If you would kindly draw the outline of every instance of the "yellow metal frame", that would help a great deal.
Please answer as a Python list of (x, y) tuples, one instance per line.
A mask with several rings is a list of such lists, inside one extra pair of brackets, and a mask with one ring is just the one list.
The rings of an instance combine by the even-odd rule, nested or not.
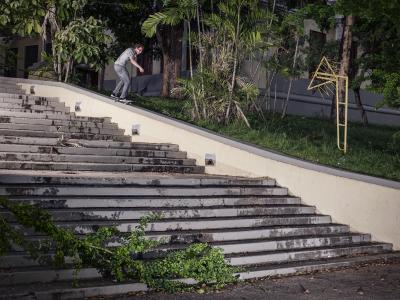
[[(328, 95), (333, 93), (331, 87), (333, 87), (335, 91), (336, 99), (336, 109), (337, 117), (336, 115), (337, 133), (337, 143), (338, 149), (346, 153), (347, 149), (347, 134), (348, 112), (348, 76), (339, 75), (337, 69), (335, 72), (335, 69), (325, 56), (321, 60), (308, 86), (307, 90), (316, 89), (325, 93)], [(340, 79), (345, 81), (345, 97), (344, 101), (340, 101), (339, 96), (339, 91), (338, 87)], [(345, 122), (341, 123), (340, 118), (340, 108), (343, 107), (344, 111), (344, 121)], [(319, 82), (314, 85), (314, 81)]]

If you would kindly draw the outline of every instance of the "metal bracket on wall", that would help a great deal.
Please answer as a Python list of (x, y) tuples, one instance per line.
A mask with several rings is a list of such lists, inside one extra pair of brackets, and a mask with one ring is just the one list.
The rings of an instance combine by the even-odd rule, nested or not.
[(75, 106), (74, 108), (75, 112), (80, 112), (81, 110), (81, 105), (82, 103), (81, 102), (77, 102), (76, 101)]
[(140, 124), (133, 124), (131, 130), (131, 134), (134, 135), (139, 135), (140, 133)]
[(205, 156), (205, 166), (215, 166), (216, 164), (216, 154), (206, 153)]

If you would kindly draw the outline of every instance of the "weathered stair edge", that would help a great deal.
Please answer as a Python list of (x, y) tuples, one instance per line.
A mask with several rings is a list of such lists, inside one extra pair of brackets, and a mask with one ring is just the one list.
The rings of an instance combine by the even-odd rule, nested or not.
[[(24, 291), (14, 289), (22, 287), (14, 287), (0, 288), (0, 300), (17, 299), (23, 299), (25, 300), (32, 299), (50, 300), (57, 299), (61, 300), (66, 299), (81, 299), (89, 297), (104, 296), (121, 296), (137, 292), (144, 292), (150, 290), (147, 285), (139, 282), (118, 283), (96, 280), (94, 281), (89, 280), (80, 282), (80, 287), (72, 287), (71, 282), (61, 282), (57, 286), (43, 284), (39, 290), (33, 291), (26, 286)], [(368, 263), (388, 263), (399, 260), (399, 253), (390, 253), (388, 254), (380, 254), (366, 257), (340, 258), (329, 261), (315, 261), (299, 266), (295, 264), (291, 264), (283, 265), (279, 268), (257, 270), (257, 268), (244, 272), (237, 273), (239, 280), (247, 280), (265, 277), (276, 277), (307, 274), (328, 269), (332, 271), (344, 268), (358, 266)], [(196, 284), (197, 282), (192, 279), (180, 280), (187, 284)]]

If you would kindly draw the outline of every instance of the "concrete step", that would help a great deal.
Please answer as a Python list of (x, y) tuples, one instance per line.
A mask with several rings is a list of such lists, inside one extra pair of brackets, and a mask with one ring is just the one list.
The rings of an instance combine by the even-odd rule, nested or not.
[(35, 125), (50, 126), (56, 126), (79, 127), (88, 127), (95, 128), (114, 129), (118, 129), (118, 125), (116, 123), (102, 122), (90, 122), (84, 121), (66, 120), (44, 119), (35, 119), (19, 117), (0, 116), (0, 123), (19, 124)]
[(242, 253), (227, 255), (227, 261), (234, 266), (253, 265), (269, 263), (273, 262), (276, 263), (288, 262), (306, 260), (313, 260), (337, 257), (346, 256), (350, 256), (366, 254), (376, 254), (388, 252), (392, 250), (392, 245), (384, 243), (362, 243), (358, 244), (354, 244), (346, 246), (313, 248), (309, 249), (300, 249), (297, 251), (267, 251), (249, 254), (244, 257)]
[(370, 264), (375, 263), (380, 264), (394, 262), (398, 262), (400, 257), (400, 253), (398, 252), (391, 253), (373, 254), (349, 256), (345, 257), (320, 259), (314, 259), (307, 261), (291, 262), (279, 264), (262, 264), (256, 267), (247, 268), (247, 271), (241, 272), (239, 279), (245, 280), (266, 277), (277, 277), (308, 273), (319, 271), (334, 270), (344, 268), (361, 266), (370, 263)]
[[(346, 234), (332, 235), (304, 236), (283, 237), (285, 238), (235, 240), (222, 242), (220, 241), (212, 241), (208, 242), (209, 245), (222, 249), (224, 254), (229, 257), (236, 255), (243, 257), (266, 252), (286, 251), (287, 252), (311, 249), (320, 249), (320, 248), (349, 246), (360, 245), (372, 245), (370, 234), (344, 233)], [(164, 244), (149, 252), (144, 254), (144, 259), (153, 259), (164, 255), (174, 250), (184, 249), (187, 245), (183, 243), (178, 244)], [(21, 266), (29, 266), (38, 265), (37, 263), (25, 259), (21, 262)], [(21, 257), (24, 253), (15, 253), (16, 257)], [(10, 260), (6, 258), (3, 260), (5, 264)], [(119, 245), (119, 243), (115, 243), (110, 246)]]
[(106, 117), (101, 118), (95, 117), (77, 116), (72, 112), (68, 114), (63, 114), (57, 113), (57, 114), (49, 112), (49, 113), (22, 112), (12, 111), (8, 110), (0, 109), (0, 116), (5, 117), (15, 117), (33, 119), (38, 119), (61, 120), (70, 120), (74, 121), (93, 122), (110, 122), (112, 118)]
[[(95, 280), (79, 280), (79, 287), (73, 287), (72, 282), (68, 281), (54, 283), (40, 284), (42, 285), (24, 283), (20, 285), (11, 286), (0, 288), (0, 299), (4, 300), (13, 299), (36, 299), (46, 300), (57, 299), (79, 299), (102, 296), (112, 296), (116, 297), (120, 295), (121, 299), (131, 292), (144, 291), (148, 290), (146, 285), (134, 282), (118, 283), (105, 280)], [(273, 277), (294, 274), (301, 274), (320, 270), (335, 269), (346, 267), (358, 266), (364, 263), (381, 263), (393, 261), (397, 261), (399, 257), (399, 253), (393, 253), (389, 254), (380, 254), (365, 256), (359, 256), (343, 258), (334, 258), (330, 259), (293, 262), (277, 265), (263, 265), (243, 271), (239, 275), (241, 279), (248, 279), (264, 277)]]
[[(146, 236), (151, 239), (160, 241), (168, 244), (172, 247), (187, 245), (191, 243), (200, 243), (233, 242), (235, 241), (239, 243), (254, 240), (268, 239), (272, 241), (286, 239), (296, 239), (313, 237), (347, 235), (351, 234), (348, 226), (337, 224), (319, 224), (315, 225), (300, 225), (281, 227), (272, 227), (244, 228), (200, 230), (183, 230), (163, 232), (146, 232)], [(42, 245), (47, 241), (47, 237), (43, 235), (38, 234), (25, 237), (31, 242), (38, 245)], [(20, 254), (26, 253), (21, 247), (13, 246), (12, 253)], [(116, 246), (121, 244), (116, 240), (111, 240), (108, 246)], [(85, 235), (78, 235), (79, 238)]]
[(17, 170), (42, 170), (65, 171), (93, 171), (116, 172), (157, 172), (180, 173), (204, 173), (204, 166), (184, 166), (162, 165), (125, 164), (110, 164), (88, 163), (69, 163), (53, 162), (49, 163), (45, 162), (34, 162), (28, 161), (24, 162), (18, 161), (0, 161), (0, 169)]
[[(161, 241), (173, 245), (186, 245), (190, 243), (201, 242), (209, 243), (214, 242), (222, 242), (243, 241), (261, 239), (273, 239), (294, 238), (308, 237), (313, 236), (349, 234), (349, 226), (338, 224), (318, 224), (314, 225), (310, 225), (298, 225), (282, 227), (271, 226), (267, 227), (247, 228), (216, 229), (202, 230), (184, 230), (161, 232), (147, 231), (146, 236), (151, 239)], [(37, 234), (26, 237), (31, 242), (40, 244), (46, 241), (46, 236)], [(14, 246), (13, 252), (25, 252), (21, 247)], [(117, 241), (112, 241), (111, 246), (117, 245)], [(80, 237), (85, 235), (77, 235)]]
[(0, 86), (3, 87), (20, 87), (20, 85), (14, 82), (4, 82), (0, 77)]
[[(137, 220), (149, 214), (149, 211), (160, 214), (163, 220), (174, 219), (209, 218), (257, 216), (277, 216), (294, 215), (315, 214), (315, 207), (296, 205), (291, 206), (267, 207), (234, 207), (228, 208), (224, 207), (210, 208), (200, 208), (196, 207), (191, 209), (183, 207), (171, 208), (172, 209), (164, 208), (160, 209), (156, 208), (146, 209), (117, 209), (113, 208), (107, 209), (92, 209), (85, 210), (81, 208), (77, 210), (69, 208), (63, 209), (52, 209), (48, 211), (55, 222), (71, 221), (106, 220)], [(0, 210), (0, 216), (10, 222), (15, 222), (15, 219), (11, 213)]]
[[(196, 161), (193, 159), (181, 159), (159, 158), (134, 157), (118, 156), (106, 156), (84, 155), (74, 155), (52, 154), (25, 153), (7, 152), (0, 152), (0, 161), (18, 161), (22, 162), (26, 161), (37, 162), (63, 162), (86, 163), (113, 164), (124, 164), (163, 165), (195, 166)], [(52, 153), (58, 153), (54, 148)]]
[(4, 105), (18, 105), (16, 106), (21, 107), (42, 106), (49, 106), (57, 108), (66, 108), (65, 103), (58, 101), (52, 100), (54, 101), (50, 101), (46, 99), (41, 99), (33, 100), (35, 99), (5, 98), (1, 98), (0, 96), (0, 102)]
[(183, 198), (163, 197), (156, 198), (152, 197), (139, 198), (127, 197), (122, 198), (112, 197), (103, 198), (57, 197), (41, 197), (38, 199), (29, 197), (11, 197), (10, 200), (20, 203), (25, 203), (34, 205), (38, 205), (43, 208), (88, 208), (141, 208), (176, 207), (188, 207), (186, 208), (197, 207), (242, 206), (251, 206), (256, 207), (268, 205), (300, 205), (300, 199), (293, 197), (251, 197), (204, 197), (200, 198), (196, 197), (189, 198), (187, 197)]
[[(279, 262), (295, 262), (338, 258), (344, 255), (352, 256), (370, 254), (374, 255), (387, 253), (392, 248), (387, 244), (371, 243), (357, 244), (347, 245), (330, 248), (323, 247), (294, 251), (274, 251), (284, 257), (286, 252), (288, 253), (287, 257), (294, 257), (294, 259), (283, 260), (279, 258), (278, 260), (265, 260), (264, 263), (268, 262), (270, 267), (279, 267)], [(49, 269), (44, 266), (31, 266), (33, 267), (16, 268), (12, 273), (0, 272), (0, 286), (9, 285), (24, 284), (36, 282), (46, 283), (59, 281), (72, 280), (73, 278), (73, 269), (65, 269), (53, 270)], [(101, 274), (94, 268), (82, 268), (77, 276), (80, 280), (101, 278)], [(242, 261), (253, 256), (241, 256)], [(235, 264), (243, 266), (246, 265), (251, 268), (251, 264), (241, 263), (243, 264)], [(227, 260), (232, 262), (232, 258), (227, 258)]]
[(4, 87), (0, 87), (0, 93), (15, 94), (24, 94), (25, 92), (25, 90), (15, 87), (6, 87), (2, 86)]
[(59, 98), (55, 97), (43, 97), (28, 95), (22, 95), (8, 94), (0, 93), (0, 102), (21, 103), (22, 103), (41, 105), (63, 104), (62, 103)]
[[(245, 256), (253, 252), (266, 251), (297, 250), (299, 249), (304, 250), (308, 248), (328, 247), (333, 246), (350, 246), (354, 244), (365, 244), (370, 242), (370, 236), (365, 234), (343, 234), (345, 235), (306, 237), (295, 237), (278, 240), (270, 240), (266, 239), (262, 240), (232, 241), (223, 243), (214, 241), (209, 244), (213, 247), (217, 247), (223, 250), (224, 254), (228, 255), (230, 254), (241, 253)], [(42, 256), (41, 260), (35, 260), (25, 253), (13, 253), (0, 257), (0, 269), (31, 267), (43, 265), (47, 265), (45, 262), (50, 260), (54, 253), (53, 252)], [(157, 250), (144, 254), (145, 259), (148, 258), (153, 258), (174, 250), (182, 249), (187, 245), (179, 245), (179, 247), (172, 245), (165, 244)], [(72, 262), (72, 258), (69, 258), (68, 262)]]
[(0, 87), (18, 87), (18, 85), (14, 83), (8, 82), (6, 82), (0, 81)]
[[(150, 143), (128, 142), (123, 142), (107, 140), (93, 140), (73, 139), (71, 138), (67, 141), (73, 144), (77, 144), (81, 147), (92, 148), (104, 148), (122, 150), (122, 149), (131, 150), (148, 150), (171, 151), (179, 151), (179, 146), (175, 144), (159, 143)], [(60, 142), (59, 138), (49, 138), (18, 136), (0, 136), (0, 144), (19, 144), (30, 145), (53, 146), (60, 146)]]
[(0, 109), (9, 110), (14, 110), (18, 111), (22, 109), (24, 110), (31, 111), (47, 111), (59, 113), (68, 113), (70, 112), (70, 108), (65, 106), (64, 104), (41, 105), (22, 103), (18, 103), (0, 102)]
[(72, 281), (68, 281), (46, 284), (33, 284), (31, 285), (27, 284), (0, 288), (0, 299), (3, 300), (17, 299), (32, 300), (52, 300), (56, 299), (60, 300), (75, 299), (98, 298), (103, 299), (104, 296), (116, 296), (120, 295), (122, 300), (127, 294), (136, 292), (147, 291), (147, 287), (144, 283), (132, 282), (117, 283), (110, 281), (96, 279), (98, 280), (79, 280), (79, 286), (74, 287)]
[(105, 148), (88, 148), (80, 147), (46, 146), (25, 145), (17, 144), (0, 144), (0, 151), (3, 152), (26, 153), (33, 153), (52, 154), (56, 153), (62, 155), (82, 155), (105, 156), (131, 157), (158, 158), (183, 159), (187, 158), (186, 152), (172, 151), (144, 150), (113, 149)]
[(129, 142), (110, 141), (94, 140), (82, 140), (74, 141), (77, 139), (71, 139), (70, 142), (78, 142), (82, 147), (101, 148), (107, 147), (108, 148), (130, 149), (151, 150), (162, 150), (175, 151), (179, 151), (179, 147), (177, 144), (161, 143), (151, 143)]
[(281, 227), (273, 226), (249, 228), (212, 229), (206, 230), (195, 230), (159, 232), (148, 232), (147, 236), (152, 239), (161, 240), (171, 244), (186, 244), (196, 242), (218, 242), (243, 241), (261, 239), (279, 239), (292, 237), (292, 238), (305, 236), (328, 235), (336, 235), (349, 233), (349, 226), (338, 224), (310, 224), (308, 225), (297, 225)]
[(36, 100), (52, 102), (60, 102), (59, 98), (57, 97), (48, 97), (38, 96), (30, 94), (22, 94), (4, 93), (0, 93), (0, 99), (15, 99), (32, 100)]
[[(66, 186), (70, 185), (121, 186), (132, 186), (157, 187), (170, 186), (174, 187), (181, 186), (186, 186), (191, 188), (217, 186), (221, 188), (228, 186), (251, 187), (276, 187), (276, 181), (267, 177), (255, 178), (236, 177), (230, 176), (203, 174), (199, 175), (189, 174), (185, 175), (175, 174), (125, 174), (122, 177), (120, 173), (103, 173), (91, 172), (72, 174), (68, 174), (57, 172), (50, 172), (42, 171), (26, 173), (25, 171), (0, 171), (0, 184), (16, 184), (20, 185), (27, 184), (41, 184), (62, 185)], [(300, 204), (300, 198), (289, 196), (291, 202), (282, 204)], [(259, 201), (264, 204), (264, 198), (251, 198), (254, 203)], [(120, 199), (118, 196), (113, 199)], [(63, 199), (60, 196), (56, 199)], [(182, 202), (186, 198), (181, 198)]]
[(271, 251), (292, 250), (312, 248), (342, 246), (349, 246), (355, 244), (367, 243), (371, 241), (371, 236), (368, 234), (360, 234), (350, 233), (350, 234), (331, 236), (320, 236), (298, 237), (294, 237), (282, 239), (263, 239), (236, 242), (230, 241), (223, 243), (211, 243), (211, 245), (223, 249), (224, 253), (228, 255), (231, 254), (241, 254), (244, 256), (252, 253), (266, 251)]
[(65, 126), (43, 125), (24, 124), (12, 123), (0, 123), (0, 130), (13, 130), (38, 131), (54, 133), (62, 132), (74, 134), (73, 133), (93, 134), (114, 135), (124, 135), (125, 131), (122, 129), (115, 128), (113, 129), (103, 128), (87, 127)]
[(99, 141), (106, 140), (126, 142), (131, 141), (131, 136), (126, 136), (121, 134), (117, 135), (111, 134), (102, 134), (82, 133), (56, 132), (37, 131), (31, 130), (2, 129), (0, 129), (0, 135), (5, 136), (15, 136), (34, 137), (38, 137), (57, 138), (62, 136), (67, 139), (75, 139), (92, 140)]
[[(287, 215), (283, 216), (275, 215), (265, 216), (261, 217), (257, 216), (235, 217), (214, 218), (182, 219), (159, 220), (148, 224), (146, 230), (153, 232), (180, 231), (189, 230), (200, 231), (209, 230), (247, 229), (256, 229), (273, 226), (277, 227), (313, 225), (328, 225), (332, 222), (330, 216), (313, 214), (309, 215)], [(95, 232), (101, 226), (114, 226), (119, 230), (123, 232), (129, 232), (139, 223), (138, 222), (98, 220), (96, 221), (82, 221), (78, 224), (73, 222), (57, 222), (57, 226), (71, 230), (78, 234), (85, 234)], [(33, 235), (38, 234), (29, 229), (22, 228), (21, 226), (15, 225), (14, 227), (19, 229), (27, 235)]]
[(0, 110), (6, 112), (14, 112), (33, 113), (45, 115), (46, 114), (63, 115), (69, 115), (71, 111), (67, 110), (55, 109), (51, 107), (41, 106), (40, 107), (24, 108), (22, 107), (18, 108), (6, 107), (2, 106), (1, 105)]
[(33, 99), (29, 97), (24, 96), (18, 97), (1, 97), (0, 95), (0, 106), (3, 107), (14, 107), (18, 108), (19, 107), (28, 108), (38, 106), (38, 107), (42, 107), (63, 108), (63, 109), (68, 108), (70, 107), (66, 107), (64, 102), (60, 102), (59, 100), (55, 98), (51, 99), (44, 98), (44, 97), (36, 99)]
[[(13, 285), (19, 284), (40, 283), (46, 283), (60, 281), (72, 280), (74, 275), (74, 269), (65, 269), (51, 270), (44, 266), (39, 267), (30, 267), (18, 270), (13, 270), (12, 272), (8, 273), (4, 271), (0, 273), (0, 286)], [(100, 279), (101, 275), (96, 269), (92, 268), (82, 268), (77, 276), (78, 280), (93, 279)]]
[[(144, 197), (142, 196), (151, 197), (157, 196), (168, 197), (195, 197), (208, 196), (206, 197), (221, 196), (231, 197), (238, 196), (288, 196), (288, 192), (287, 188), (277, 187), (252, 187), (230, 186), (224, 187), (202, 186), (198, 187), (188, 186), (177, 187), (173, 186), (158, 187), (146, 186), (131, 186), (127, 185), (121, 186), (91, 186), (79, 185), (75, 186), (51, 185), (41, 184), (40, 186), (20, 185), (4, 185), (0, 186), (0, 195), (15, 196), (77, 196), (94, 197), (98, 196), (102, 197), (109, 196), (114, 197), (127, 196)], [(192, 167), (168, 166), (165, 168), (192, 168), (195, 170), (202, 170), (201, 166)], [(0, 162), (0, 167), (4, 167), (8, 162)], [(21, 168), (26, 168), (23, 162)], [(132, 169), (136, 166), (132, 164)], [(53, 164), (58, 166), (58, 163)]]

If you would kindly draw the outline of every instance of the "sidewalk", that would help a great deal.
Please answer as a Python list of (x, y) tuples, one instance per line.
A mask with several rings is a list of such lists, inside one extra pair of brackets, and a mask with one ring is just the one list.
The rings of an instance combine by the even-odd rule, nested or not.
[(349, 269), (321, 272), (313, 274), (282, 278), (258, 280), (256, 281), (239, 283), (239, 285), (229, 286), (219, 291), (207, 291), (199, 290), (204, 294), (196, 293), (188, 293), (174, 294), (156, 293), (140, 294), (123, 297), (117, 299), (136, 300), (229, 300), (235, 299), (242, 300), (271, 300), (276, 299), (301, 300), (305, 299), (310, 300), (315, 300), (319, 299), (328, 300), (348, 299), (355, 300), (375, 299), (396, 300), (400, 299), (400, 260), (390, 264), (375, 264)]

